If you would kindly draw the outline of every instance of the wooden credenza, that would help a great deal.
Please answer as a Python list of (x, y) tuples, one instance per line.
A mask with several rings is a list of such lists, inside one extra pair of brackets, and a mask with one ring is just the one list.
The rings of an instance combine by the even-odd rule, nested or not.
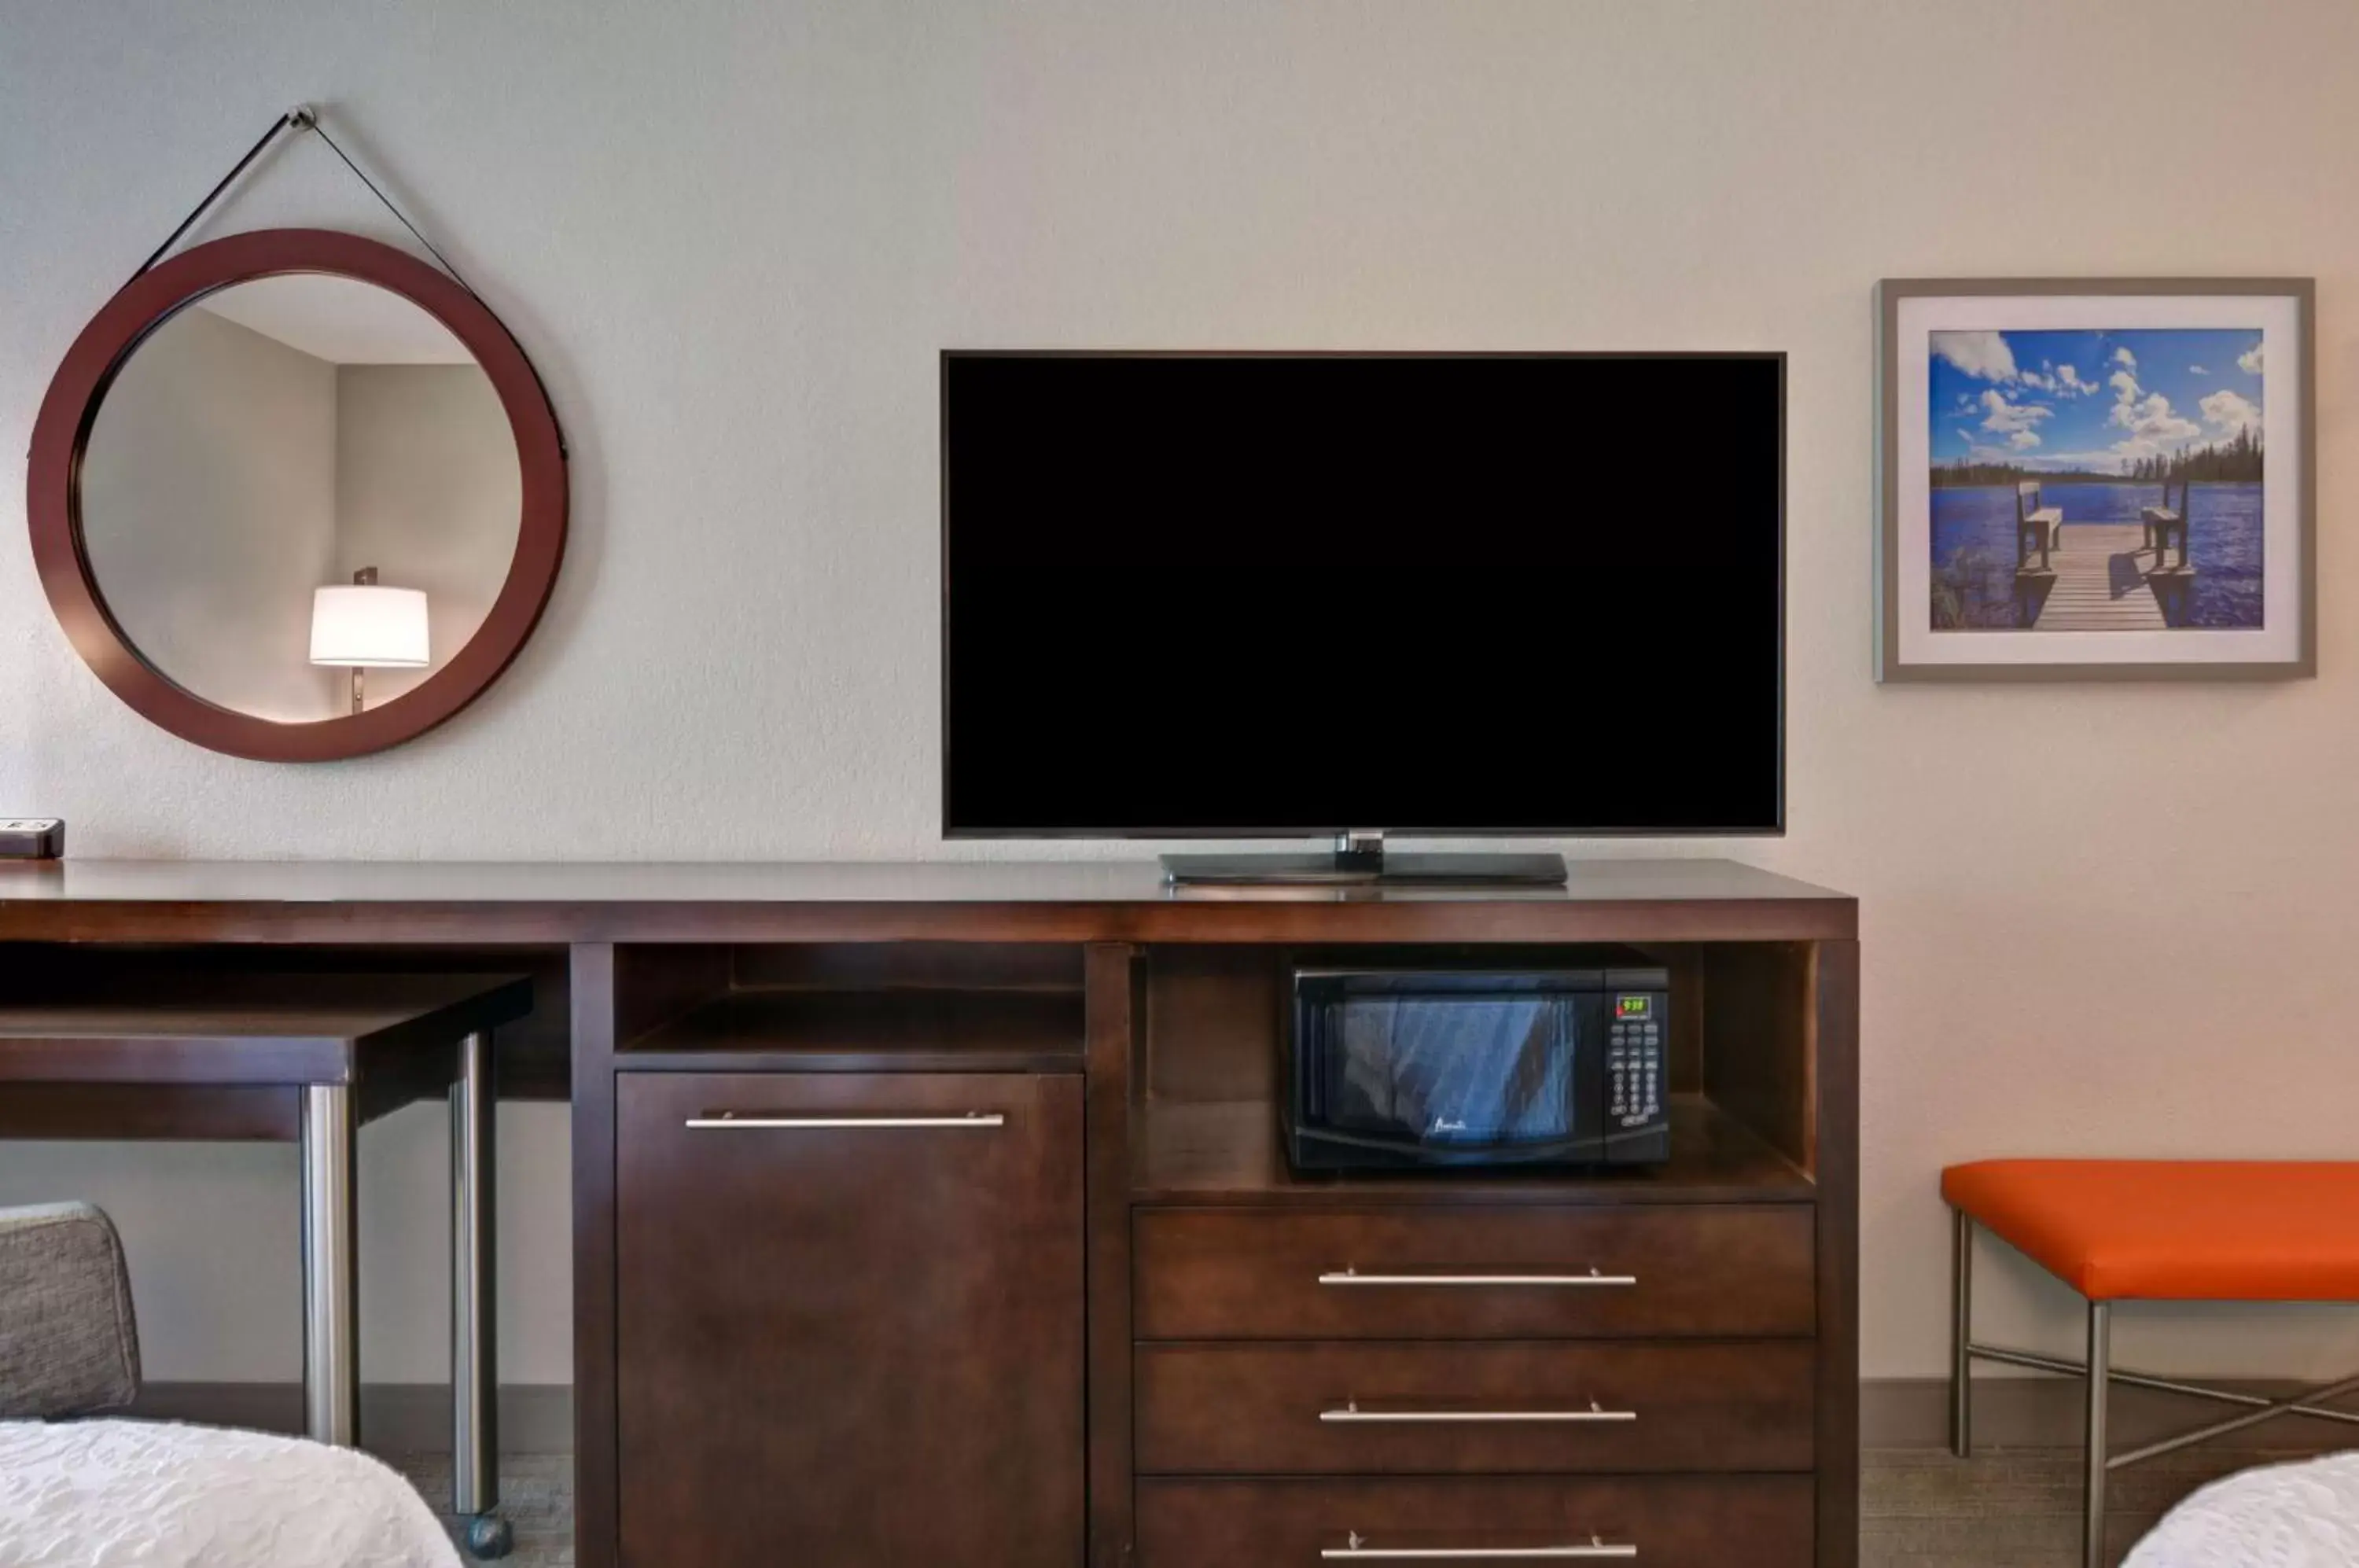
[[(165, 944), (242, 955), (264, 947), (553, 965), (564, 991), (573, 1117), (578, 1560), (586, 1568), (1322, 1568), (1334, 1563), (1633, 1561), (1657, 1568), (1848, 1568), (1856, 1561), (1856, 904), (1847, 897), (1718, 861), (1590, 865), (1559, 893), (1171, 896), (1136, 866), (108, 867), (0, 877), (0, 943)], [(1280, 1153), (1277, 1096), (1285, 976), (1296, 953), (1369, 946), (1493, 947), (1538, 963), (1601, 942), (1636, 946), (1672, 974), (1670, 1162), (1602, 1175), (1297, 1177)]]

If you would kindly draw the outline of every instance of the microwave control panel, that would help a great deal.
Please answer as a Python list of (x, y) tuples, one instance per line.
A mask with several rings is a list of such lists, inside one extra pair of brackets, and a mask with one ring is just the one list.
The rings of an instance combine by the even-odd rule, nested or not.
[(1609, 1124), (1615, 1128), (1636, 1128), (1659, 1121), (1662, 1117), (1665, 1069), (1663, 1025), (1667, 999), (1662, 993), (1615, 993), (1609, 996), (1610, 1012), (1609, 1037), (1605, 1061)]

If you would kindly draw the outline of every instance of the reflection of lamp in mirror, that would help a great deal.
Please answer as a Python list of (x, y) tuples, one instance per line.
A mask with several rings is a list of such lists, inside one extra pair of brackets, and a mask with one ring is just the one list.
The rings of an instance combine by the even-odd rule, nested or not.
[(361, 713), (364, 706), (364, 671), (368, 668), (422, 669), (429, 666), (427, 595), (421, 590), (378, 586), (375, 567), (357, 570), (352, 584), (325, 586), (315, 589), (310, 640), (310, 663), (351, 668), (351, 713)]

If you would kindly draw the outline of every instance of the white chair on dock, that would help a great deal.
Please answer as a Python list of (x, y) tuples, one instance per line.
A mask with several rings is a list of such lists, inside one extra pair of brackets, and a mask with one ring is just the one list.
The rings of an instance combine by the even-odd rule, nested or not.
[[(2062, 515), (2060, 507), (2042, 507), (2040, 485), (2033, 480), (2017, 485), (2016, 544), (2017, 573), (2036, 571), (2044, 573), (2052, 572), (2050, 555), (2059, 543)], [(2036, 549), (2040, 558), (2037, 569), (2030, 565), (2031, 552)]]

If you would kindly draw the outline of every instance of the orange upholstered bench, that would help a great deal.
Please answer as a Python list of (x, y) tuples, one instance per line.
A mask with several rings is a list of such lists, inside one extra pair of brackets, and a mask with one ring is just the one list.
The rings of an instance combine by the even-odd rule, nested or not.
[[(2321, 1409), (2317, 1404), (2359, 1386), (2358, 1377), (2281, 1401), (2120, 1370), (2110, 1366), (2111, 1308), (2124, 1301), (2359, 1301), (2359, 1163), (2010, 1160), (1952, 1166), (1942, 1173), (1941, 1195), (1955, 1212), (1951, 1441), (1961, 1457), (1972, 1447), (1971, 1362), (1977, 1358), (2084, 1377), (2088, 1385), (2084, 1548), (2088, 1564), (2101, 1564), (2106, 1472), (2282, 1414), (2299, 1412), (2359, 1424), (2359, 1414)], [(2088, 1356), (2082, 1363), (1977, 1343), (1971, 1334), (1971, 1267), (1978, 1225), (2033, 1259), (2088, 1300)], [(2108, 1454), (2105, 1431), (2106, 1394), (2115, 1381), (2245, 1406), (2244, 1413), (2129, 1452)]]

